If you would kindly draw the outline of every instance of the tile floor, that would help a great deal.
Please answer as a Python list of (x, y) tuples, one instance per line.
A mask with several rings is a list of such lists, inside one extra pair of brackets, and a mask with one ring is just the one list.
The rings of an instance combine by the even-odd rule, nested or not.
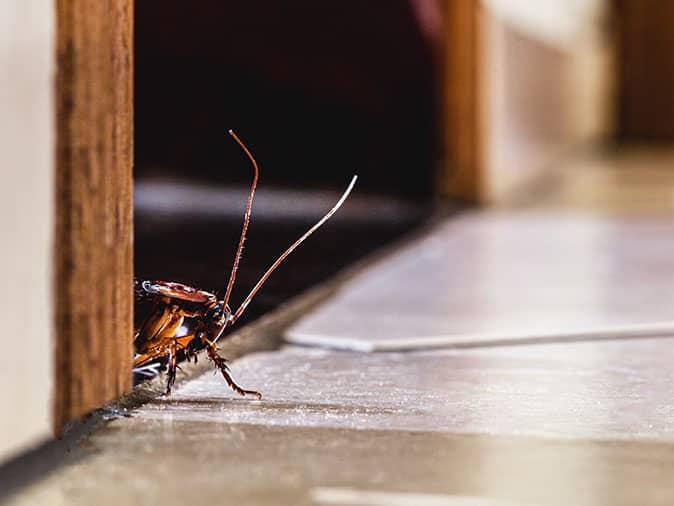
[[(597, 340), (590, 335), (573, 342), (546, 342), (416, 351), (367, 353), (292, 346), (247, 356), (231, 364), (242, 385), (263, 391), (263, 401), (237, 399), (218, 377), (209, 373), (180, 384), (171, 398), (158, 398), (136, 409), (131, 418), (116, 419), (88, 435), (67, 455), (63, 465), (3, 499), (10, 505), (56, 504), (81, 505), (99, 504), (376, 505), (610, 505), (674, 504), (674, 337), (662, 336)], [(317, 313), (310, 332), (328, 335), (342, 326), (341, 336), (367, 340), (380, 320), (386, 327), (385, 337), (464, 333), (539, 331), (549, 325), (576, 330), (586, 325), (620, 325), (674, 318), (674, 253), (671, 230), (674, 214), (667, 206), (638, 210), (639, 218), (611, 218), (562, 213), (564, 205), (538, 207), (527, 216), (522, 209), (465, 216), (469, 227), (437, 246), (440, 253), (424, 262), (423, 252), (401, 269), (395, 255), (364, 273), (364, 284), (352, 283)], [(453, 287), (422, 309), (414, 303), (441, 286)], [(338, 301), (352, 303), (355, 312), (334, 310), (329, 318), (320, 315)], [(481, 248), (480, 233), (491, 229), (486, 249)], [(461, 221), (440, 225), (450, 231)], [(408, 268), (406, 281), (395, 277)]]
[(289, 342), (355, 350), (408, 349), (447, 345), (474, 345), (546, 338), (552, 340), (630, 336), (630, 329), (641, 335), (650, 328), (651, 335), (674, 334), (674, 286), (672, 273), (674, 245), (674, 214), (657, 216), (599, 215), (583, 212), (540, 209), (534, 212), (524, 210), (472, 212), (460, 215), (437, 225), (428, 234), (349, 280), (329, 302), (303, 318), (286, 332)]

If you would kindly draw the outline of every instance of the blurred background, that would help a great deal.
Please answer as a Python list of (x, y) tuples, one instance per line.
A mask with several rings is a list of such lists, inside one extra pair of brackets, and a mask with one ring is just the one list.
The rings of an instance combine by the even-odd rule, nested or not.
[(280, 302), (407, 230), (428, 215), (440, 153), (438, 49), (424, 33), (415, 6), (404, 0), (347, 4), (335, 1), (247, 2), (202, 1), (191, 5), (172, 0), (140, 2), (136, 5), (135, 102), (136, 276), (179, 280), (211, 290), (222, 289), (234, 255), (252, 172), (248, 159), (225, 131), (232, 127), (249, 146), (260, 165), (261, 173), (246, 250), (234, 299), (240, 301), (275, 257), (334, 204), (354, 173), (360, 177), (354, 194), (335, 218), (286, 261), (257, 298), (250, 314), (277, 306)]
[(189, 5), (175, 0), (145, 1), (135, 5), (135, 259), (137, 276), (178, 280), (212, 290), (221, 289), (233, 256), (251, 172), (245, 156), (225, 132), (233, 127), (249, 145), (261, 165), (260, 184), (236, 298), (240, 298), (279, 252), (331, 206), (354, 172), (360, 176), (356, 192), (338, 215), (290, 259), (258, 297), (252, 311), (265, 310), (425, 220), (436, 205), (511, 205), (523, 202), (572, 201), (576, 206), (607, 199), (632, 200), (635, 181), (671, 180), (669, 169), (604, 171), (605, 162), (620, 146), (648, 142), (646, 157), (660, 167), (669, 163), (668, 147), (674, 138), (674, 35), (674, 5), (670, 2), (588, 0), (533, 2), (513, 0), (392, 0), (353, 2), (291, 0), (287, 2), (203, 0)]

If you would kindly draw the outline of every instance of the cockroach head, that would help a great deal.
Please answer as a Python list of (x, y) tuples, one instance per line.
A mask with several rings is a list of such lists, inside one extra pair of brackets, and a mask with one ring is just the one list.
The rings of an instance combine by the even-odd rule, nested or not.
[(220, 300), (209, 310), (206, 316), (212, 324), (216, 325), (220, 327), (224, 328), (227, 324), (232, 318), (232, 313), (230, 307), (221, 300)]

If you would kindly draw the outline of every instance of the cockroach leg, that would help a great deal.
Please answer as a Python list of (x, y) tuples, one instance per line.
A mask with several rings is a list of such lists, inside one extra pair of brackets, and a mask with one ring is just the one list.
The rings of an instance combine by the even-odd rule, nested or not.
[(215, 344), (209, 341), (206, 346), (208, 357), (220, 371), (225, 380), (231, 389), (243, 396), (247, 395), (255, 395), (259, 400), (263, 399), (261, 393), (257, 391), (243, 389), (242, 387), (237, 384), (231, 375), (226, 359), (222, 357), (218, 354), (218, 350)]
[(172, 387), (174, 385), (176, 377), (177, 363), (178, 346), (176, 341), (173, 340), (169, 348), (169, 355), (168, 366), (167, 381), (165, 395), (170, 395)]
[(188, 349), (185, 349), (185, 360), (188, 362), (193, 361), (195, 365), (196, 364), (198, 363), (198, 353), (192, 351)]

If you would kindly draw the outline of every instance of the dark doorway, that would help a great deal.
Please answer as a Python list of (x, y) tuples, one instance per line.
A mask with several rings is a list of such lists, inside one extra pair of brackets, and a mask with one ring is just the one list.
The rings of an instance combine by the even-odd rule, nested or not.
[(277, 271), (251, 307), (248, 317), (260, 314), (418, 224), (426, 215), (431, 199), (437, 150), (435, 70), (433, 48), (420, 29), (410, 2), (398, 0), (362, 2), (292, 0), (287, 2), (202, 0), (188, 3), (175, 0), (145, 0), (136, 4), (135, 161), (136, 208), (135, 267), (137, 276), (179, 281), (217, 292), (223, 288), (237, 242), (251, 170), (243, 153), (225, 133), (231, 127), (250, 145), (261, 167), (260, 184), (234, 301), (240, 300), (274, 258), (332, 205), (355, 172), (360, 176), (357, 189), (342, 210)]

